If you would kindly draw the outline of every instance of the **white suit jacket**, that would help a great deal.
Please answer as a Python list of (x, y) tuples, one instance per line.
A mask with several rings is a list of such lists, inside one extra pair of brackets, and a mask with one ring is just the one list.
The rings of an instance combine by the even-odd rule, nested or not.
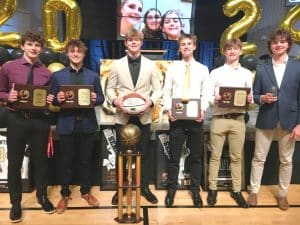
[[(115, 61), (112, 66), (111, 72), (108, 78), (106, 88), (106, 94), (107, 100), (111, 103), (118, 97), (123, 97), (130, 93), (134, 92), (139, 94), (146, 99), (151, 99), (154, 105), (158, 99), (162, 96), (162, 92), (158, 74), (157, 69), (153, 61), (150, 60), (143, 56), (141, 56), (141, 62), (140, 71), (136, 85), (134, 86), (130, 72), (128, 62), (127, 56), (122, 58)], [(119, 124), (125, 124), (128, 122), (129, 116), (117, 110), (115, 117), (115, 122)], [(140, 120), (142, 124), (148, 124), (152, 122), (151, 113), (151, 109), (148, 109), (143, 116), (140, 116)]]

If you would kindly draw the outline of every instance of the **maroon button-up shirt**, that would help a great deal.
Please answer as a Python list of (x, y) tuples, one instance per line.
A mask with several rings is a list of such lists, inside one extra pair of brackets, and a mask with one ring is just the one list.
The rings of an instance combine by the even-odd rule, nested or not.
[[(0, 100), (5, 101), (7, 101), (9, 92), (10, 92), (13, 83), (20, 84), (27, 84), (28, 75), (30, 67), (29, 63), (26, 61), (24, 57), (21, 57), (21, 58), (14, 60), (3, 65), (2, 66), (0, 70)], [(44, 86), (45, 86), (49, 85), (50, 81), (51, 73), (42, 63), (38, 62), (34, 67), (33, 74), (33, 85)]]

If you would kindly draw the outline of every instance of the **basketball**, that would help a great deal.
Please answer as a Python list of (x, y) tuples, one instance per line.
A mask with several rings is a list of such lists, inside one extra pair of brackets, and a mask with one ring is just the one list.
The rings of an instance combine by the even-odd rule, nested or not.
[(131, 93), (123, 97), (123, 107), (125, 108), (125, 112), (129, 114), (136, 115), (134, 114), (139, 114), (142, 110), (145, 104), (145, 99), (140, 95), (136, 93)]
[(120, 129), (119, 135), (119, 139), (122, 145), (126, 147), (132, 147), (136, 145), (140, 139), (141, 133), (139, 127), (133, 124), (127, 124), (123, 126)]

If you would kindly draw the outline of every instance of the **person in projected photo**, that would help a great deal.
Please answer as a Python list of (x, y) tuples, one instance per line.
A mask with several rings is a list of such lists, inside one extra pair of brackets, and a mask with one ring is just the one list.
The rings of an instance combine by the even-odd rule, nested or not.
[(171, 10), (166, 11), (164, 15), (162, 16), (161, 23), (162, 33), (163, 39), (172, 40), (178, 40), (181, 35), (185, 33), (182, 31), (183, 25), (181, 18), (182, 15), (181, 14), (178, 10), (171, 9)]
[(121, 5), (120, 14), (121, 12), (120, 27), (119, 34), (121, 37), (125, 37), (126, 33), (127, 33), (134, 28), (138, 29), (139, 31), (140, 27), (139, 28), (142, 16), (142, 12), (143, 4), (142, 0), (123, 0), (121, 1)]
[(160, 39), (162, 38), (161, 25), (161, 12), (157, 9), (153, 8), (149, 8), (151, 9), (147, 10), (144, 16), (144, 22), (145, 26), (142, 31), (144, 34), (144, 38), (147, 39)]

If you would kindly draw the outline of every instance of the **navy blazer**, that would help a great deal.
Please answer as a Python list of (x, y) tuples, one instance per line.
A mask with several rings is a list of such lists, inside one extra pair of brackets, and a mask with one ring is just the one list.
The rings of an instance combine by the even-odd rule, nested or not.
[[(98, 130), (98, 125), (94, 107), (88, 109), (61, 109), (58, 116), (58, 122), (57, 120), (56, 130), (58, 134), (63, 134), (67, 135), (72, 134), (75, 126), (75, 118), (79, 112), (82, 119), (82, 128), (84, 133), (92, 133)], [(59, 106), (60, 105), (57, 100), (57, 94), (60, 90), (60, 85), (68, 85), (72, 84), (71, 77), (70, 67), (66, 67), (66, 68), (54, 73), (51, 78), (51, 92), (54, 96), (53, 105)], [(83, 68), (83, 74), (84, 80), (82, 85), (93, 85), (94, 91), (97, 95), (97, 99), (93, 106), (100, 105), (104, 102), (104, 97), (99, 78), (98, 74), (86, 68)]]
[[(273, 68), (272, 60), (271, 59), (267, 62), (263, 64), (259, 64), (257, 67), (256, 74), (253, 87), (253, 94), (255, 103), (259, 104), (259, 111), (256, 122), (256, 127), (260, 129), (272, 129), (276, 127), (278, 122), (283, 130), (291, 131), (298, 124), (300, 124), (300, 61), (296, 59), (289, 57), (288, 60), (280, 88), (278, 87)], [(274, 103), (270, 104), (266, 104), (260, 103), (260, 96), (272, 91), (272, 86), (277, 87), (277, 91), (278, 101)]]

